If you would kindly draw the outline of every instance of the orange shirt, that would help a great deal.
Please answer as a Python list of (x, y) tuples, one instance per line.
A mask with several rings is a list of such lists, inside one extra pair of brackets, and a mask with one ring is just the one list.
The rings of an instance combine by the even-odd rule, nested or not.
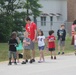
[(36, 24), (33, 22), (29, 23), (31, 24), (26, 24), (25, 28), (26, 30), (29, 34), (29, 36), (28, 36), (31, 40), (35, 39), (35, 31), (37, 28)]

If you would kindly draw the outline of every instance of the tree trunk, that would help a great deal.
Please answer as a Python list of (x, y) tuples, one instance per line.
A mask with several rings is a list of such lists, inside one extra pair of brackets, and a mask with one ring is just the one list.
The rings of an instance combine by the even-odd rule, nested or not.
[(37, 20), (35, 16), (34, 17), (34, 21), (37, 25)]
[(27, 1), (27, 18), (29, 15), (29, 11), (28, 4), (28, 0)]

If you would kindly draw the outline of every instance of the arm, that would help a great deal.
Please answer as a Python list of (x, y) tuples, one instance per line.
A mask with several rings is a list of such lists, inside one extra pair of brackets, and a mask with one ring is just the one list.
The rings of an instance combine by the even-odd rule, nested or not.
[(55, 42), (55, 37), (54, 35), (53, 39), (49, 39), (48, 42)]
[(37, 37), (37, 30), (35, 28), (35, 38), (34, 39), (38, 38)]
[(48, 42), (55, 42), (55, 40), (48, 40)]
[(18, 36), (17, 39), (18, 45), (20, 42), (20, 40)]
[(25, 45), (29, 45), (31, 41), (30, 38), (27, 42), (24, 38), (23, 43), (23, 47)]
[(30, 42), (23, 42), (23, 46), (25, 46), (25, 44), (28, 45), (30, 45)]
[(26, 42), (26, 44), (30, 45), (30, 42)]
[(57, 36), (59, 36), (59, 29), (57, 32)]
[(34, 41), (37, 39), (37, 27), (35, 23), (33, 23), (34, 25), (35, 34), (33, 42)]
[(44, 41), (46, 45), (46, 37), (44, 40)]
[(66, 36), (66, 29), (65, 31), (65, 38)]
[(46, 49), (48, 46), (48, 38), (46, 38)]

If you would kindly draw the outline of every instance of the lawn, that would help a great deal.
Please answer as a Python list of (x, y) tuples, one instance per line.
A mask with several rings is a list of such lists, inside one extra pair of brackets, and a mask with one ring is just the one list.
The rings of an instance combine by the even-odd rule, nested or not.
[[(6, 43), (0, 43), (0, 62), (3, 61), (9, 60), (8, 59), (8, 44)], [(71, 46), (70, 42), (71, 44), (71, 39), (67, 39), (66, 42), (65, 49), (65, 53), (69, 53), (74, 52), (74, 48), (75, 47)], [(36, 56), (39, 56), (39, 51), (37, 45), (38, 44), (35, 44), (36, 50)], [(50, 54), (49, 53), (49, 52), (46, 51), (46, 48), (44, 52), (45, 56)], [(56, 53), (57, 51), (57, 40), (56, 42)], [(20, 52), (22, 52), (21, 50)]]

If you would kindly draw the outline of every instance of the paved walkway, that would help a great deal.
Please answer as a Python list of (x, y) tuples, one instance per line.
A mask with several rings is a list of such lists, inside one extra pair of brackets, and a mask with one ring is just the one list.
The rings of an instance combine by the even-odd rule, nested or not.
[(18, 65), (14, 65), (14, 64), (10, 66), (6, 65), (8, 64), (4, 62), (5, 63), (0, 63), (0, 75), (76, 75), (76, 56), (72, 55), (68, 55), (64, 56), (57, 56), (57, 60), (50, 60), (50, 57), (46, 57), (46, 62), (44, 63), (37, 63), (37, 59), (35, 63), (31, 64), (28, 63), (28, 64), (23, 65), (19, 63)]

